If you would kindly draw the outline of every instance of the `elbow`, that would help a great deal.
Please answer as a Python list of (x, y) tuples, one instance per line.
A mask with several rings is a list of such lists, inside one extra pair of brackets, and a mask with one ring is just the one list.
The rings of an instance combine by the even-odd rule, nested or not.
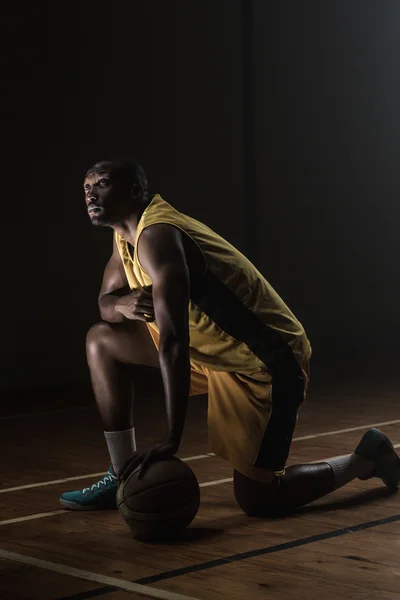
[(104, 320), (106, 320), (105, 315), (106, 311), (104, 309), (103, 305), (101, 301), (101, 299), (99, 299), (98, 303), (98, 307), (101, 319)]
[(110, 318), (109, 312), (110, 311), (106, 309), (108, 308), (103, 302), (101, 297), (98, 302), (98, 306), (101, 319), (105, 321), (109, 321), (109, 316)]

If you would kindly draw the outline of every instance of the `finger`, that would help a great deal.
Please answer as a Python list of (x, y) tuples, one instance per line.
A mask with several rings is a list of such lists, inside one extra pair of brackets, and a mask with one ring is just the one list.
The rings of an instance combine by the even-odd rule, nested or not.
[(155, 315), (149, 312), (143, 312), (145, 313), (136, 314), (134, 318), (147, 322), (151, 322), (155, 320)]
[(135, 312), (125, 317), (129, 319), (130, 320), (136, 320), (146, 322), (154, 320), (154, 315), (152, 315), (148, 313), (144, 314), (145, 313), (139, 313)]
[(130, 455), (124, 462), (121, 469), (120, 468), (120, 472), (123, 472), (134, 459), (138, 456), (138, 452), (136, 451)]
[(144, 304), (140, 303), (135, 307), (135, 311), (137, 312), (146, 313), (154, 313), (154, 308), (152, 304)]
[(150, 465), (154, 460), (155, 459), (154, 455), (151, 451), (147, 456), (145, 456), (141, 464), (137, 474), (138, 479), (141, 479)]
[(150, 461), (143, 461), (138, 470), (137, 475), (138, 479), (142, 479), (143, 475), (144, 477), (145, 472), (148, 467), (150, 463)]
[(139, 464), (129, 465), (124, 471), (119, 473), (118, 478), (120, 481), (124, 481), (136, 473), (137, 473), (140, 467), (140, 462)]
[(152, 293), (145, 291), (144, 291), (140, 294), (140, 298), (141, 300), (144, 299), (148, 302), (153, 302), (153, 298)]
[(139, 302), (144, 301), (149, 303), (153, 303), (153, 298), (152, 294), (146, 291), (142, 291), (138, 296), (137, 299)]
[(135, 320), (146, 322), (146, 320), (147, 320), (143, 314), (137, 313), (131, 313), (133, 314), (125, 315), (125, 317), (129, 320), (130, 320), (137, 321)]
[(123, 480), (130, 476), (135, 469), (139, 467), (142, 461), (143, 457), (143, 456), (136, 453), (132, 456), (132, 457), (125, 462), (122, 468), (119, 473), (119, 479)]
[(144, 306), (149, 306), (153, 307), (154, 304), (151, 296), (149, 297), (145, 297), (141, 296), (141, 297), (137, 299), (137, 303), (135, 303), (139, 306), (143, 305)]
[(153, 307), (154, 305), (154, 304), (151, 298), (150, 299), (141, 297), (139, 298), (138, 298), (135, 304), (135, 308), (144, 307)]

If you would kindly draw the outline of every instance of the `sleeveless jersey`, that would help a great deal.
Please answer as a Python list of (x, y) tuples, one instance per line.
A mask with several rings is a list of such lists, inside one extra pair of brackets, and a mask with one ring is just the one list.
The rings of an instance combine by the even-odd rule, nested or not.
[[(144, 229), (155, 224), (169, 224), (177, 228), (194, 241), (202, 252), (206, 267), (204, 274), (199, 277), (192, 277), (189, 307), (190, 347), (191, 360), (211, 370), (249, 373), (267, 369), (269, 364), (280, 354), (286, 353), (289, 347), (300, 365), (311, 356), (311, 348), (303, 327), (282, 299), (265, 278), (245, 256), (226, 240), (204, 224), (178, 211), (157, 193), (143, 213), (139, 222), (132, 257), (128, 242), (115, 231), (115, 238), (130, 289), (152, 285), (152, 281), (139, 262), (136, 250), (139, 238)], [(159, 333), (158, 324), (154, 322), (147, 325)]]

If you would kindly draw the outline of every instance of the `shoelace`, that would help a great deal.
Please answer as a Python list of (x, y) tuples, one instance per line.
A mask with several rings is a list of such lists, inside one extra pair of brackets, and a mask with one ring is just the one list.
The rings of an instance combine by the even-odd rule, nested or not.
[(89, 493), (93, 492), (96, 488), (99, 489), (102, 485), (106, 487), (114, 480), (117, 480), (117, 478), (114, 474), (109, 472), (98, 482), (89, 487), (84, 488), (83, 490), (83, 494)]

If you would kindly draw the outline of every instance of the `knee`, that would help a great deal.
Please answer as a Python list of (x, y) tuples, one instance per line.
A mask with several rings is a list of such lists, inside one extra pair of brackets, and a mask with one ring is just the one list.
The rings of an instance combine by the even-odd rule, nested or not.
[(250, 479), (234, 470), (234, 492), (236, 501), (245, 514), (251, 517), (261, 517), (276, 516), (280, 511), (281, 505), (281, 491), (280, 480), (277, 476), (271, 483), (263, 483)]
[(113, 336), (113, 332), (112, 328), (110, 324), (105, 322), (99, 322), (92, 326), (89, 330), (86, 337), (86, 349), (88, 357), (98, 353), (100, 349), (104, 349), (107, 345)]

